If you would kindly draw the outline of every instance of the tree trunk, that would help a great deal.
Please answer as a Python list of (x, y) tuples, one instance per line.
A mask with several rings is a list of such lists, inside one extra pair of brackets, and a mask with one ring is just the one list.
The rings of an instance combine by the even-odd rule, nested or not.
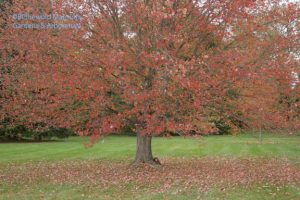
[(152, 136), (147, 135), (143, 136), (137, 134), (137, 146), (136, 157), (134, 163), (134, 164), (138, 164), (145, 163), (153, 165), (159, 165), (161, 164), (159, 160), (157, 158), (153, 158), (151, 144)]

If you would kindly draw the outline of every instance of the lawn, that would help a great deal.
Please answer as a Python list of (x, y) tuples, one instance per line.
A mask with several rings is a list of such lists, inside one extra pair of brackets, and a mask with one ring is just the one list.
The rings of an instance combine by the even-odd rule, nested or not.
[(136, 137), (126, 136), (110, 136), (105, 138), (91, 148), (85, 148), (84, 144), (89, 142), (88, 138), (73, 137), (62, 141), (39, 143), (0, 143), (0, 199), (296, 199), (300, 199), (300, 136), (275, 136), (264, 133), (262, 142), (259, 141), (257, 134), (245, 134), (237, 136), (213, 136), (190, 138), (177, 137), (167, 138), (154, 138), (153, 144), (154, 155), (160, 158), (163, 163), (162, 167), (155, 168), (148, 166), (133, 167), (129, 164), (134, 159)]
[[(300, 136), (278, 136), (264, 135), (261, 145), (257, 135), (246, 134), (237, 136), (214, 136), (191, 138), (176, 137), (168, 138), (155, 137), (153, 143), (153, 154), (158, 157), (202, 157), (206, 156), (239, 157), (285, 157), (296, 160), (300, 157)], [(92, 159), (117, 160), (133, 160), (136, 146), (136, 138), (131, 136), (108, 136), (96, 144), (91, 148), (85, 148), (84, 144), (89, 142), (89, 138), (74, 137), (64, 140), (56, 142), (34, 143), (10, 143), (0, 144), (0, 163), (15, 162), (42, 161), (42, 160), (49, 161), (57, 160)]]

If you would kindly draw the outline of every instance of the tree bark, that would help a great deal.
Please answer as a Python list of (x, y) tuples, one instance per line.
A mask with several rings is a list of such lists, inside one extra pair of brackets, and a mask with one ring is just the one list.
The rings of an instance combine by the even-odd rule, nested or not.
[(142, 136), (139, 134), (137, 134), (137, 146), (136, 155), (135, 159), (134, 164), (138, 164), (145, 163), (153, 165), (159, 165), (161, 164), (159, 160), (157, 158), (153, 158), (152, 151), (151, 142), (153, 137), (148, 135)]

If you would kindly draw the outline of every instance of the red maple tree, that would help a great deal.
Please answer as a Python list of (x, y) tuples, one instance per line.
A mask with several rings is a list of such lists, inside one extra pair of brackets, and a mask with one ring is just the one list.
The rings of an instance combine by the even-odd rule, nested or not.
[[(137, 135), (137, 144), (136, 163), (159, 163), (152, 155), (151, 146), (151, 136), (171, 132), (188, 133), (192, 130), (197, 133), (208, 133), (216, 130), (209, 121), (210, 113), (217, 112), (225, 116), (234, 115), (239, 109), (246, 117), (249, 111), (256, 112), (256, 106), (246, 95), (257, 88), (267, 90), (275, 85), (279, 87), (279, 78), (284, 86), (282, 92), (291, 90), (287, 86), (292, 79), (287, 76), (292, 72), (299, 72), (299, 62), (295, 56), (299, 51), (299, 6), (295, 4), (284, 6), (275, 6), (278, 1), (209, 0), (205, 1), (175, 0), (146, 0), (142, 1), (132, 0), (49, 1), (16, 1), (6, 8), (6, 17), (2, 17), (2, 23), (7, 24), (1, 28), (1, 47), (2, 68), (10, 71), (2, 74), (1, 118), (10, 117), (14, 123), (22, 123), (34, 128), (61, 127), (70, 127), (83, 135), (92, 135), (95, 140), (107, 134), (118, 131), (129, 123)], [(11, 17), (15, 13), (26, 13), (34, 15), (46, 14), (78, 15), (82, 17), (80, 29), (18, 29), (12, 26), (17, 21)], [(275, 112), (277, 108), (267, 103), (279, 93), (275, 90), (265, 95), (258, 90), (250, 94), (260, 98), (261, 105)], [(50, 23), (74, 23), (74, 21), (51, 20)], [(239, 95), (233, 99), (228, 91), (236, 91)], [(36, 23), (36, 20), (28, 19), (21, 23)], [(286, 32), (280, 32), (284, 25), (291, 29)]]

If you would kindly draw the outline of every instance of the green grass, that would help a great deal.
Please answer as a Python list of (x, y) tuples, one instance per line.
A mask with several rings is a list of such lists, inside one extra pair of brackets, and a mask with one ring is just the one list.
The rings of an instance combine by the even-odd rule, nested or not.
[[(261, 145), (256, 136), (248, 134), (236, 136), (211, 136), (199, 138), (185, 138), (181, 137), (163, 138), (153, 138), (153, 152), (156, 157), (201, 157), (208, 156), (237, 157), (286, 157), (293, 160), (300, 160), (300, 136), (277, 136), (265, 135)], [(45, 160), (47, 161), (75, 159), (94, 159), (117, 160), (133, 159), (136, 147), (136, 138), (131, 136), (108, 136), (96, 144), (91, 148), (85, 148), (84, 144), (89, 142), (89, 138), (74, 137), (58, 142), (32, 143), (4, 143), (0, 144), (0, 163), (38, 161)]]
[(205, 192), (200, 192), (196, 189), (179, 191), (178, 188), (170, 188), (169, 190), (162, 193), (152, 192), (147, 191), (143, 188), (136, 190), (133, 184), (128, 183), (126, 186), (121, 192), (115, 187), (106, 189), (95, 187), (93, 188), (84, 186), (61, 184), (63, 185), (57, 185), (45, 183), (23, 187), (25, 186), (17, 185), (11, 187), (7, 185), (1, 188), (0, 189), (0, 199), (36, 200), (36, 199), (59, 200), (95, 199), (102, 200), (131, 200), (135, 199), (144, 200), (162, 199), (177, 200), (189, 200), (193, 199), (214, 200), (254, 200), (258, 199), (267, 200), (298, 200), (300, 196), (300, 187), (293, 185), (289, 185), (277, 187), (266, 184), (255, 185), (250, 188), (236, 187), (225, 190), (221, 190), (217, 188), (213, 188)]

